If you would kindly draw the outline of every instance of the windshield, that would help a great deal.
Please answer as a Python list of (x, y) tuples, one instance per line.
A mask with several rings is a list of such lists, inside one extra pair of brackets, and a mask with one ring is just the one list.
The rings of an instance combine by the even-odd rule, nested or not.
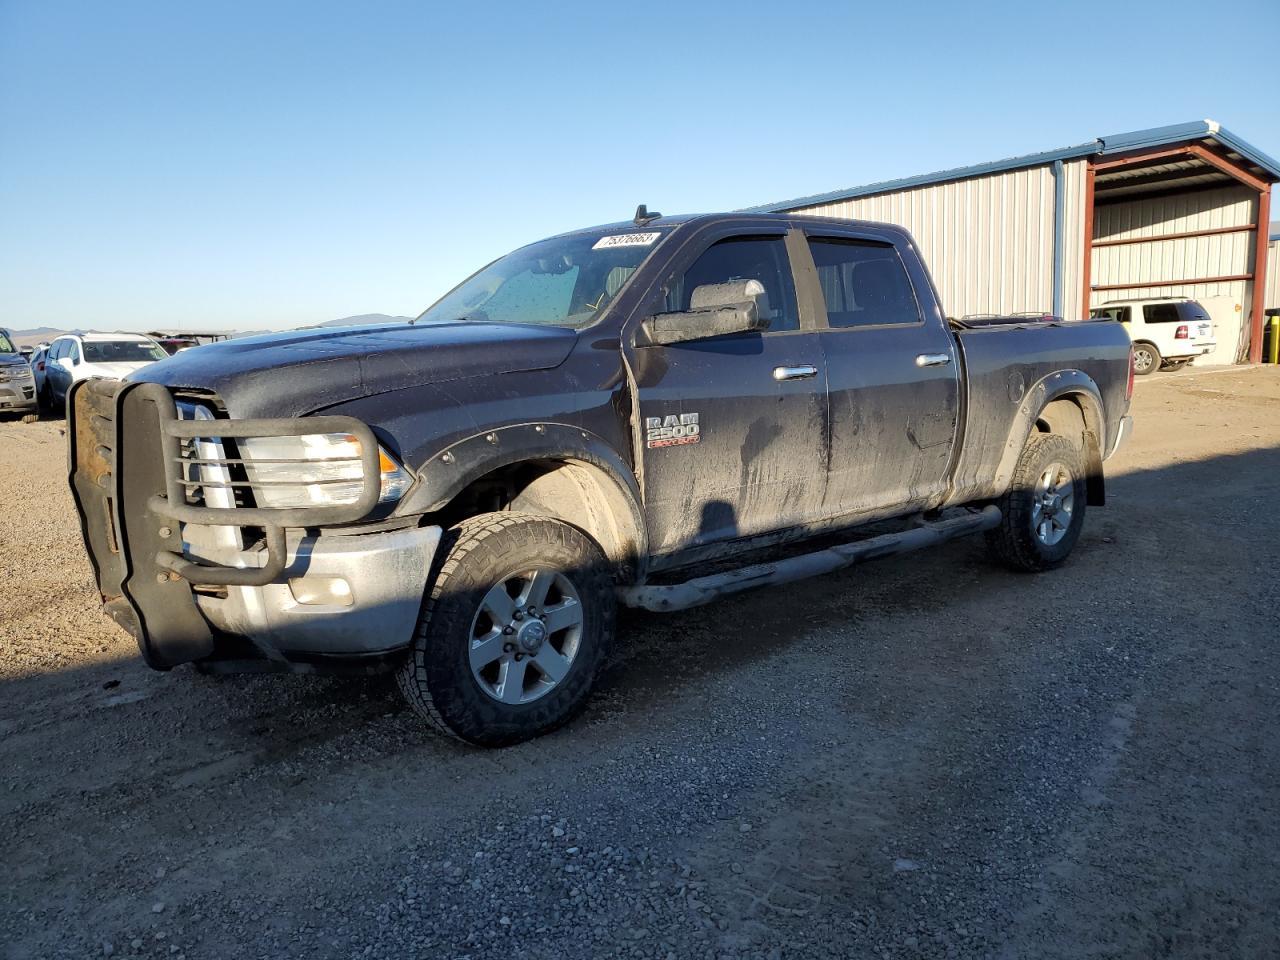
[(490, 264), (447, 294), (418, 318), (423, 321), (445, 321), (464, 320), (583, 327), (593, 321), (654, 249), (666, 232), (662, 230), (600, 230), (542, 241), (520, 249)]
[(84, 341), (83, 348), (85, 361), (98, 363), (121, 362), (143, 362), (164, 359), (167, 355), (157, 344), (141, 341)]
[(0, 354), (5, 353), (15, 353), (19, 352), (17, 348), (7, 336), (4, 332), (0, 332)]

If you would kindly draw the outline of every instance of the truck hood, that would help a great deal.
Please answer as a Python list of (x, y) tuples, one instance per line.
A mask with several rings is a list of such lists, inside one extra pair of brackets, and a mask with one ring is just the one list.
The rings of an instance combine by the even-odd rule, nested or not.
[(447, 322), (310, 329), (235, 339), (190, 349), (141, 369), (127, 378), (217, 394), (233, 417), (298, 416), (345, 401), (410, 387), (472, 377), (554, 368), (566, 358), (576, 342), (576, 332), (564, 328), (482, 322)]

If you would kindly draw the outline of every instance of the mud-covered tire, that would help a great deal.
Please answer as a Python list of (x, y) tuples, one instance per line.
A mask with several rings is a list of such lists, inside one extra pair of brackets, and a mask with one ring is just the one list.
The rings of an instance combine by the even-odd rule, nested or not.
[[(1037, 572), (1053, 568), (1065, 561), (1079, 537), (1087, 509), (1086, 467), (1083, 452), (1076, 443), (1063, 435), (1034, 433), (1029, 438), (1019, 458), (1008, 491), (996, 502), (1002, 512), (1001, 525), (986, 533), (986, 544), (995, 558), (1017, 570)], [(1069, 477), (1069, 483), (1063, 480), (1063, 474), (1055, 472), (1060, 505), (1046, 516), (1045, 501), (1049, 491), (1044, 488), (1044, 478), (1054, 465), (1061, 466)], [(1069, 514), (1064, 516), (1061, 505), (1067, 502), (1069, 493)]]
[[(446, 531), (409, 655), (397, 671), (398, 684), (411, 708), (437, 731), (478, 746), (500, 747), (531, 739), (565, 724), (583, 709), (612, 644), (616, 608), (612, 576), (599, 545), (576, 528), (555, 519), (515, 513), (490, 513), (470, 519)], [(548, 631), (555, 625), (547, 611), (579, 603), (580, 626), (546, 638), (551, 653), (566, 650), (572, 631), (574, 649), (565, 673), (554, 682), (540, 665), (543, 653), (523, 655), (522, 685), (552, 684), (546, 692), (519, 695), (537, 697), (526, 702), (503, 702), (502, 685), (472, 669), (482, 644), (495, 642), (504, 626), (520, 628), (535, 617), (499, 622), (489, 613), (500, 585), (528, 581), (525, 593), (511, 598), (516, 611), (526, 610), (524, 596), (532, 589), (535, 570), (550, 574), (565, 588), (551, 587), (558, 601), (540, 612)], [(503, 653), (499, 671), (517, 669), (511, 664), (524, 633), (507, 637), (515, 652)]]
[(1135, 375), (1144, 376), (1149, 375), (1160, 369), (1163, 361), (1160, 353), (1153, 343), (1139, 341), (1133, 344), (1133, 367)]

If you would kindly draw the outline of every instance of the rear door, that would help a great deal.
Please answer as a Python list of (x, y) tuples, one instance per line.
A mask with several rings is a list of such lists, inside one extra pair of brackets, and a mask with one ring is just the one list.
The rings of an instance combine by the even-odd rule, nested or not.
[(830, 416), (829, 473), (824, 509), (829, 516), (885, 514), (932, 506), (945, 495), (959, 412), (959, 374), (955, 340), (938, 311), (926, 271), (899, 234), (872, 230), (844, 233), (816, 226), (807, 232), (807, 250), (825, 328), (820, 335), (827, 367)]
[(629, 359), (636, 384), (640, 418), (640, 471), (652, 553), (659, 556), (698, 546), (800, 525), (814, 519), (822, 511), (826, 426), (825, 374), (820, 342), (810, 318), (802, 318), (797, 306), (785, 222), (758, 228), (720, 228), (702, 235), (677, 254), (666, 277), (641, 314), (687, 311), (694, 288), (746, 278), (762, 282), (774, 317), (768, 331), (726, 335), (670, 345), (635, 346)]

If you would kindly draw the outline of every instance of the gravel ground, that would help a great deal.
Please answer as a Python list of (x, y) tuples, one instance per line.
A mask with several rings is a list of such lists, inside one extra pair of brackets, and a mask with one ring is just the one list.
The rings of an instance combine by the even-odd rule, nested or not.
[(1034, 578), (995, 567), (973, 540), (669, 617), (624, 615), (617, 660), (584, 718), (556, 734), (510, 750), (479, 753), (425, 733), (384, 681), (159, 674), (141, 667), (131, 641), (99, 615), (70, 507), (60, 423), (0, 423), (0, 908), (0, 954), (11, 957), (408, 957), (439, 958), (744, 957), (1273, 957), (1280, 954), (1280, 674), (1277, 499), (1280, 495), (1280, 370), (1161, 374), (1138, 384), (1136, 438), (1109, 466), (1111, 504), (1090, 514), (1080, 547), (1065, 569)]

